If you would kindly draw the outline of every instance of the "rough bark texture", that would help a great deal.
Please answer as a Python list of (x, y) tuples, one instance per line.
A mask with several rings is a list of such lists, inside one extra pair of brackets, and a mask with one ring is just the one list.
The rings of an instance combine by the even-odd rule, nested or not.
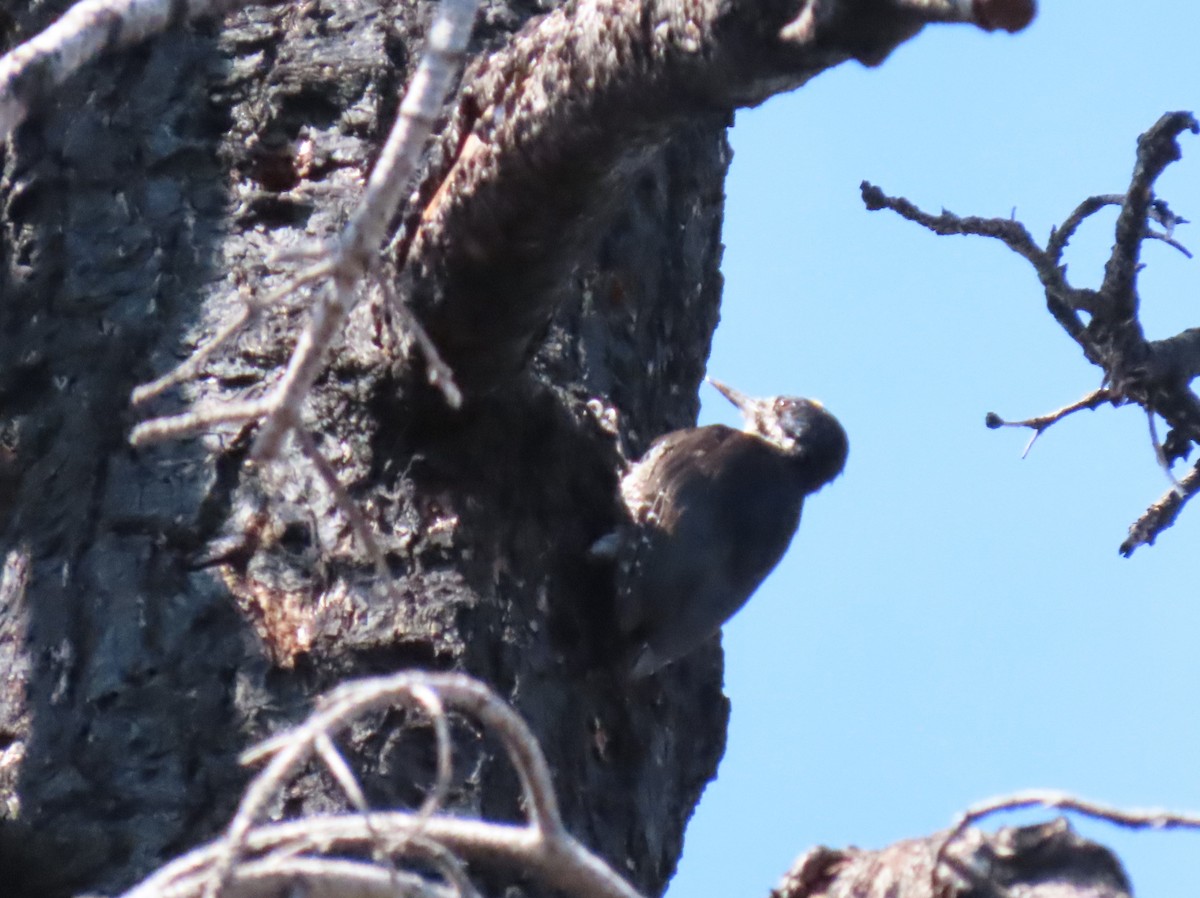
[[(574, 152), (596, 145), (605, 190), (575, 193), (578, 156), (531, 165), (491, 164), (488, 148), (528, 133), (482, 113), (511, 86), (519, 56), (496, 55), (496, 73), (477, 68), (417, 194), (424, 219), (403, 221), (388, 258), (407, 265), (402, 285), (469, 386), (467, 405), (454, 415), (407, 368), (379, 304), (363, 304), (306, 410), (308, 425), (375, 529), (396, 581), (388, 594), (311, 469), (293, 455), (259, 468), (245, 463), (250, 430), (140, 451), (128, 447), (130, 388), (165, 371), (243, 299), (282, 277), (263, 260), (301, 237), (329, 237), (345, 219), (395, 111), (429, 9), (402, 0), (313, 0), (250, 10), (227, 21), (178, 30), (84, 70), (4, 148), (0, 225), (0, 549), (29, 576), (0, 589), (0, 879), (12, 896), (117, 891), (225, 824), (246, 778), (236, 755), (249, 744), (304, 714), (316, 694), (347, 677), (411, 667), (462, 668), (490, 683), (531, 722), (557, 774), (567, 827), (649, 894), (660, 891), (675, 866), (685, 822), (722, 753), (727, 711), (716, 644), (644, 683), (630, 684), (610, 670), (612, 573), (586, 559), (586, 548), (615, 524), (617, 452), (586, 406), (596, 396), (620, 409), (623, 434), (638, 452), (658, 433), (691, 423), (719, 300), (720, 224), (728, 113), (851, 56), (875, 63), (920, 25), (881, 3), (819, 4), (805, 52), (719, 57), (738, 78), (699, 83), (672, 55), (694, 20), (682, 16), (655, 58), (675, 80), (646, 102), (679, 112), (651, 127), (626, 108), (632, 143), (600, 131), (576, 138)], [(356, 730), (347, 747), (376, 806), (415, 804), (432, 773), (427, 730), (397, 712)], [(283, 362), (299, 315), (279, 308), (184, 397), (252, 394)], [(454, 802), (466, 812), (516, 819), (514, 776), (491, 744), (462, 732)], [(8, 46), (34, 33), (67, 5), (65, 0), (0, 0), (0, 36)], [(496, 49), (537, 9), (497, 2), (486, 7), (474, 50)], [(296, 784), (278, 812), (299, 813), (340, 807), (336, 789), (315, 774)], [(769, 35), (799, 6), (763, 4)], [(696, 21), (737, 4), (679, 3)], [(463, 204), (475, 192), (495, 191), (496, 203)], [(582, 224), (548, 228), (555, 215)], [(451, 183), (444, 202), (430, 186)]]
[[(1129, 898), (1131, 887), (1121, 866), (1107, 850), (1078, 836), (1062, 818), (1046, 824), (1003, 829), (992, 835), (969, 829), (947, 848), (946, 833), (900, 842), (879, 851), (814, 848), (801, 857), (773, 892), (771, 898), (992, 898)], [(942, 859), (937, 877), (931, 876), (934, 859), (941, 853)]]
[[(235, 755), (253, 741), (303, 713), (314, 694), (347, 676), (416, 666), (460, 666), (492, 682), (532, 722), (560, 774), (568, 825), (650, 893), (660, 889), (676, 863), (684, 823), (722, 752), (726, 706), (715, 647), (633, 692), (597, 663), (606, 596), (603, 572), (590, 568), (584, 550), (612, 524), (616, 463), (610, 439), (580, 409), (595, 394), (618, 400), (643, 439), (691, 421), (719, 296), (721, 185), (728, 154), (720, 122), (692, 129), (649, 159), (619, 194), (616, 222), (576, 281), (537, 363), (539, 373), (452, 417), (436, 405), (413, 411), (371, 366), (371, 320), (362, 320), (311, 405), (311, 427), (376, 526), (397, 575), (398, 603), (372, 587), (370, 568), (303, 462), (285, 461), (258, 472), (241, 466), (245, 441), (213, 439), (136, 452), (127, 447), (130, 388), (164, 370), (247, 290), (270, 282), (262, 259), (290, 233), (328, 236), (345, 216), (392, 118), (428, 9), (362, 0), (259, 8), (225, 23), (178, 30), (81, 73), (56, 104), (21, 129), (5, 157), (0, 321), (0, 456), (5, 549), (31, 553), (30, 586), (0, 614), (2, 781), (8, 818), (0, 832), (0, 878), (39, 889), (114, 891), (224, 824), (245, 778)], [(400, 741), (394, 728), (361, 735), (371, 797), (382, 805), (413, 800), (428, 768), (426, 745)], [(515, 817), (513, 776), (487, 745), (469, 747), (460, 804), (500, 818)], [(282, 360), (284, 315), (215, 369), (215, 386), (243, 389)], [(66, 4), (0, 5), (8, 44), (32, 34)], [(534, 10), (493, 5), (476, 39), (493, 47)], [(303, 783), (288, 811), (325, 807), (333, 800), (327, 784)], [(299, 163), (307, 139), (315, 158)]]

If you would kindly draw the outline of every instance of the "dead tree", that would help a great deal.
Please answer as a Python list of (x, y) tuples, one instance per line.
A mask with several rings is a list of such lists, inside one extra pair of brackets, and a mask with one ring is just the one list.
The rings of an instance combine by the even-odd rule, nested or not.
[[(151, 447), (130, 447), (132, 389), (164, 372), (294, 271), (272, 254), (337, 232), (357, 202), (415, 62), (429, 8), (404, 0), (316, 0), (251, 7), (220, 21), (202, 19), (109, 54), (61, 84), (45, 76), (20, 82), (27, 120), (5, 144), (0, 195), (0, 511), (7, 573), (0, 591), (0, 795), (0, 873), (11, 895), (117, 891), (224, 827), (248, 778), (237, 757), (252, 742), (304, 717), (316, 694), (351, 676), (414, 668), (468, 670), (512, 702), (545, 747), (569, 829), (648, 895), (659, 892), (677, 863), (683, 826), (722, 753), (727, 710), (716, 643), (639, 686), (610, 671), (611, 573), (587, 560), (587, 547), (613, 527), (619, 455), (607, 422), (616, 408), (622, 440), (636, 453), (661, 431), (691, 423), (720, 295), (720, 222), (730, 114), (851, 59), (875, 65), (929, 21), (966, 20), (986, 28), (1021, 28), (1033, 10), (1027, 2), (943, 0), (579, 2), (535, 22), (529, 3), (486, 7), (470, 47), (474, 60), (375, 273), (424, 324), (463, 392), (461, 409), (450, 408), (377, 292), (359, 304), (302, 408), (317, 454), (251, 459), (257, 421)], [(391, 710), (350, 730), (341, 748), (356, 762), (372, 808), (416, 805), (437, 769), (437, 747), (424, 720)], [(260, 311), (261, 323), (153, 411), (259, 396), (285, 362), (308, 309), (288, 296)], [(496, 745), (464, 723), (450, 805), (490, 819), (518, 819), (520, 788)], [(36, 34), (68, 6), (61, 0), (0, 0), (0, 38), (8, 48)], [(290, 784), (269, 810), (294, 815), (342, 807), (341, 793), (314, 769)], [(389, 574), (386, 585), (329, 487), (332, 471), (369, 528)], [(484, 882), (490, 892), (523, 882), (511, 873)], [(120, 43), (121, 27), (110, 22), (102, 42)], [(167, 5), (180, 21), (197, 3)]]

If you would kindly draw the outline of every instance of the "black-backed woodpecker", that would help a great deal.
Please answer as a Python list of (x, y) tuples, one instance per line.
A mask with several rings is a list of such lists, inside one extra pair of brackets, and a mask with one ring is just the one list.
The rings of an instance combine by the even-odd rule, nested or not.
[(782, 557), (798, 527), (803, 500), (841, 473), (848, 453), (848, 439), (838, 420), (814, 400), (782, 396), (754, 399), (710, 378), (710, 383), (743, 412), (745, 427), (740, 431), (720, 424), (683, 429), (661, 436), (621, 479), (621, 496), (629, 518), (617, 544), (617, 618), (627, 653), (624, 663), (632, 678), (645, 677), (703, 645), (741, 607)]

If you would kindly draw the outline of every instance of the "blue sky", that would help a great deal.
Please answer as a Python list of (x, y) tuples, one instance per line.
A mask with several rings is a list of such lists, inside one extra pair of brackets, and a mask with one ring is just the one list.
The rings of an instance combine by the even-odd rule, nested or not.
[[(1120, 805), (1200, 809), (1200, 502), (1186, 510), (1177, 526), (1127, 560), (1116, 552), (1129, 524), (1168, 487), (1152, 455), (1145, 418), (1135, 407), (1080, 413), (1047, 431), (1024, 461), (1025, 432), (985, 429), (985, 412), (1020, 418), (1051, 411), (1099, 386), (1099, 374), (1051, 319), (1032, 269), (999, 243), (979, 238), (938, 238), (888, 212), (866, 213), (857, 186), (865, 178), (930, 210), (1004, 216), (1014, 209), (1039, 241), (1087, 195), (1124, 191), (1132, 166), (1136, 138), (1166, 110), (1200, 110), (1200, 7), (1162, 0), (1138, 4), (1045, 2), (1036, 22), (1021, 36), (987, 35), (964, 27), (929, 28), (874, 71), (851, 63), (736, 119), (725, 236), (726, 296), (710, 373), (751, 394), (792, 393), (819, 397), (841, 418), (852, 439), (847, 473), (808, 503), (798, 538), (776, 572), (726, 630), (726, 687), (734, 706), (726, 758), (692, 822), (671, 898), (763, 896), (801, 851), (813, 845), (877, 847), (946, 827), (967, 804), (1030, 786), (1059, 788)], [(1077, 828), (1117, 850), (1141, 896), (1192, 896), (1200, 877), (1200, 833), (1131, 833), (1077, 819)], [(1149, 244), (1141, 284), (1143, 320), (1152, 338), (1200, 324), (1200, 266), (1161, 244)], [(1067, 250), (1070, 278), (1078, 286), (1099, 284), (1116, 214), (1096, 215)], [(1159, 182), (1159, 191), (1180, 214), (1200, 222), (1200, 137), (1183, 136), (1184, 159)], [(702, 422), (735, 422), (733, 409), (706, 387)], [(1178, 230), (1183, 243), (1200, 252), (1200, 223)], [(1049, 818), (1048, 813), (993, 818), (990, 827)]]

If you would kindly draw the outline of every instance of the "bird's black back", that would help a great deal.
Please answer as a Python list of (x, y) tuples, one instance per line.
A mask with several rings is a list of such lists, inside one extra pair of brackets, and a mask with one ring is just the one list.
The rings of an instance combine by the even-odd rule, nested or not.
[(618, 611), (621, 627), (634, 645), (646, 644), (660, 666), (697, 647), (739, 609), (784, 554), (797, 527), (806, 490), (796, 468), (796, 460), (756, 436), (721, 425), (676, 431), (658, 440), (633, 477), (645, 513), (635, 515), (635, 533), (618, 576)]

